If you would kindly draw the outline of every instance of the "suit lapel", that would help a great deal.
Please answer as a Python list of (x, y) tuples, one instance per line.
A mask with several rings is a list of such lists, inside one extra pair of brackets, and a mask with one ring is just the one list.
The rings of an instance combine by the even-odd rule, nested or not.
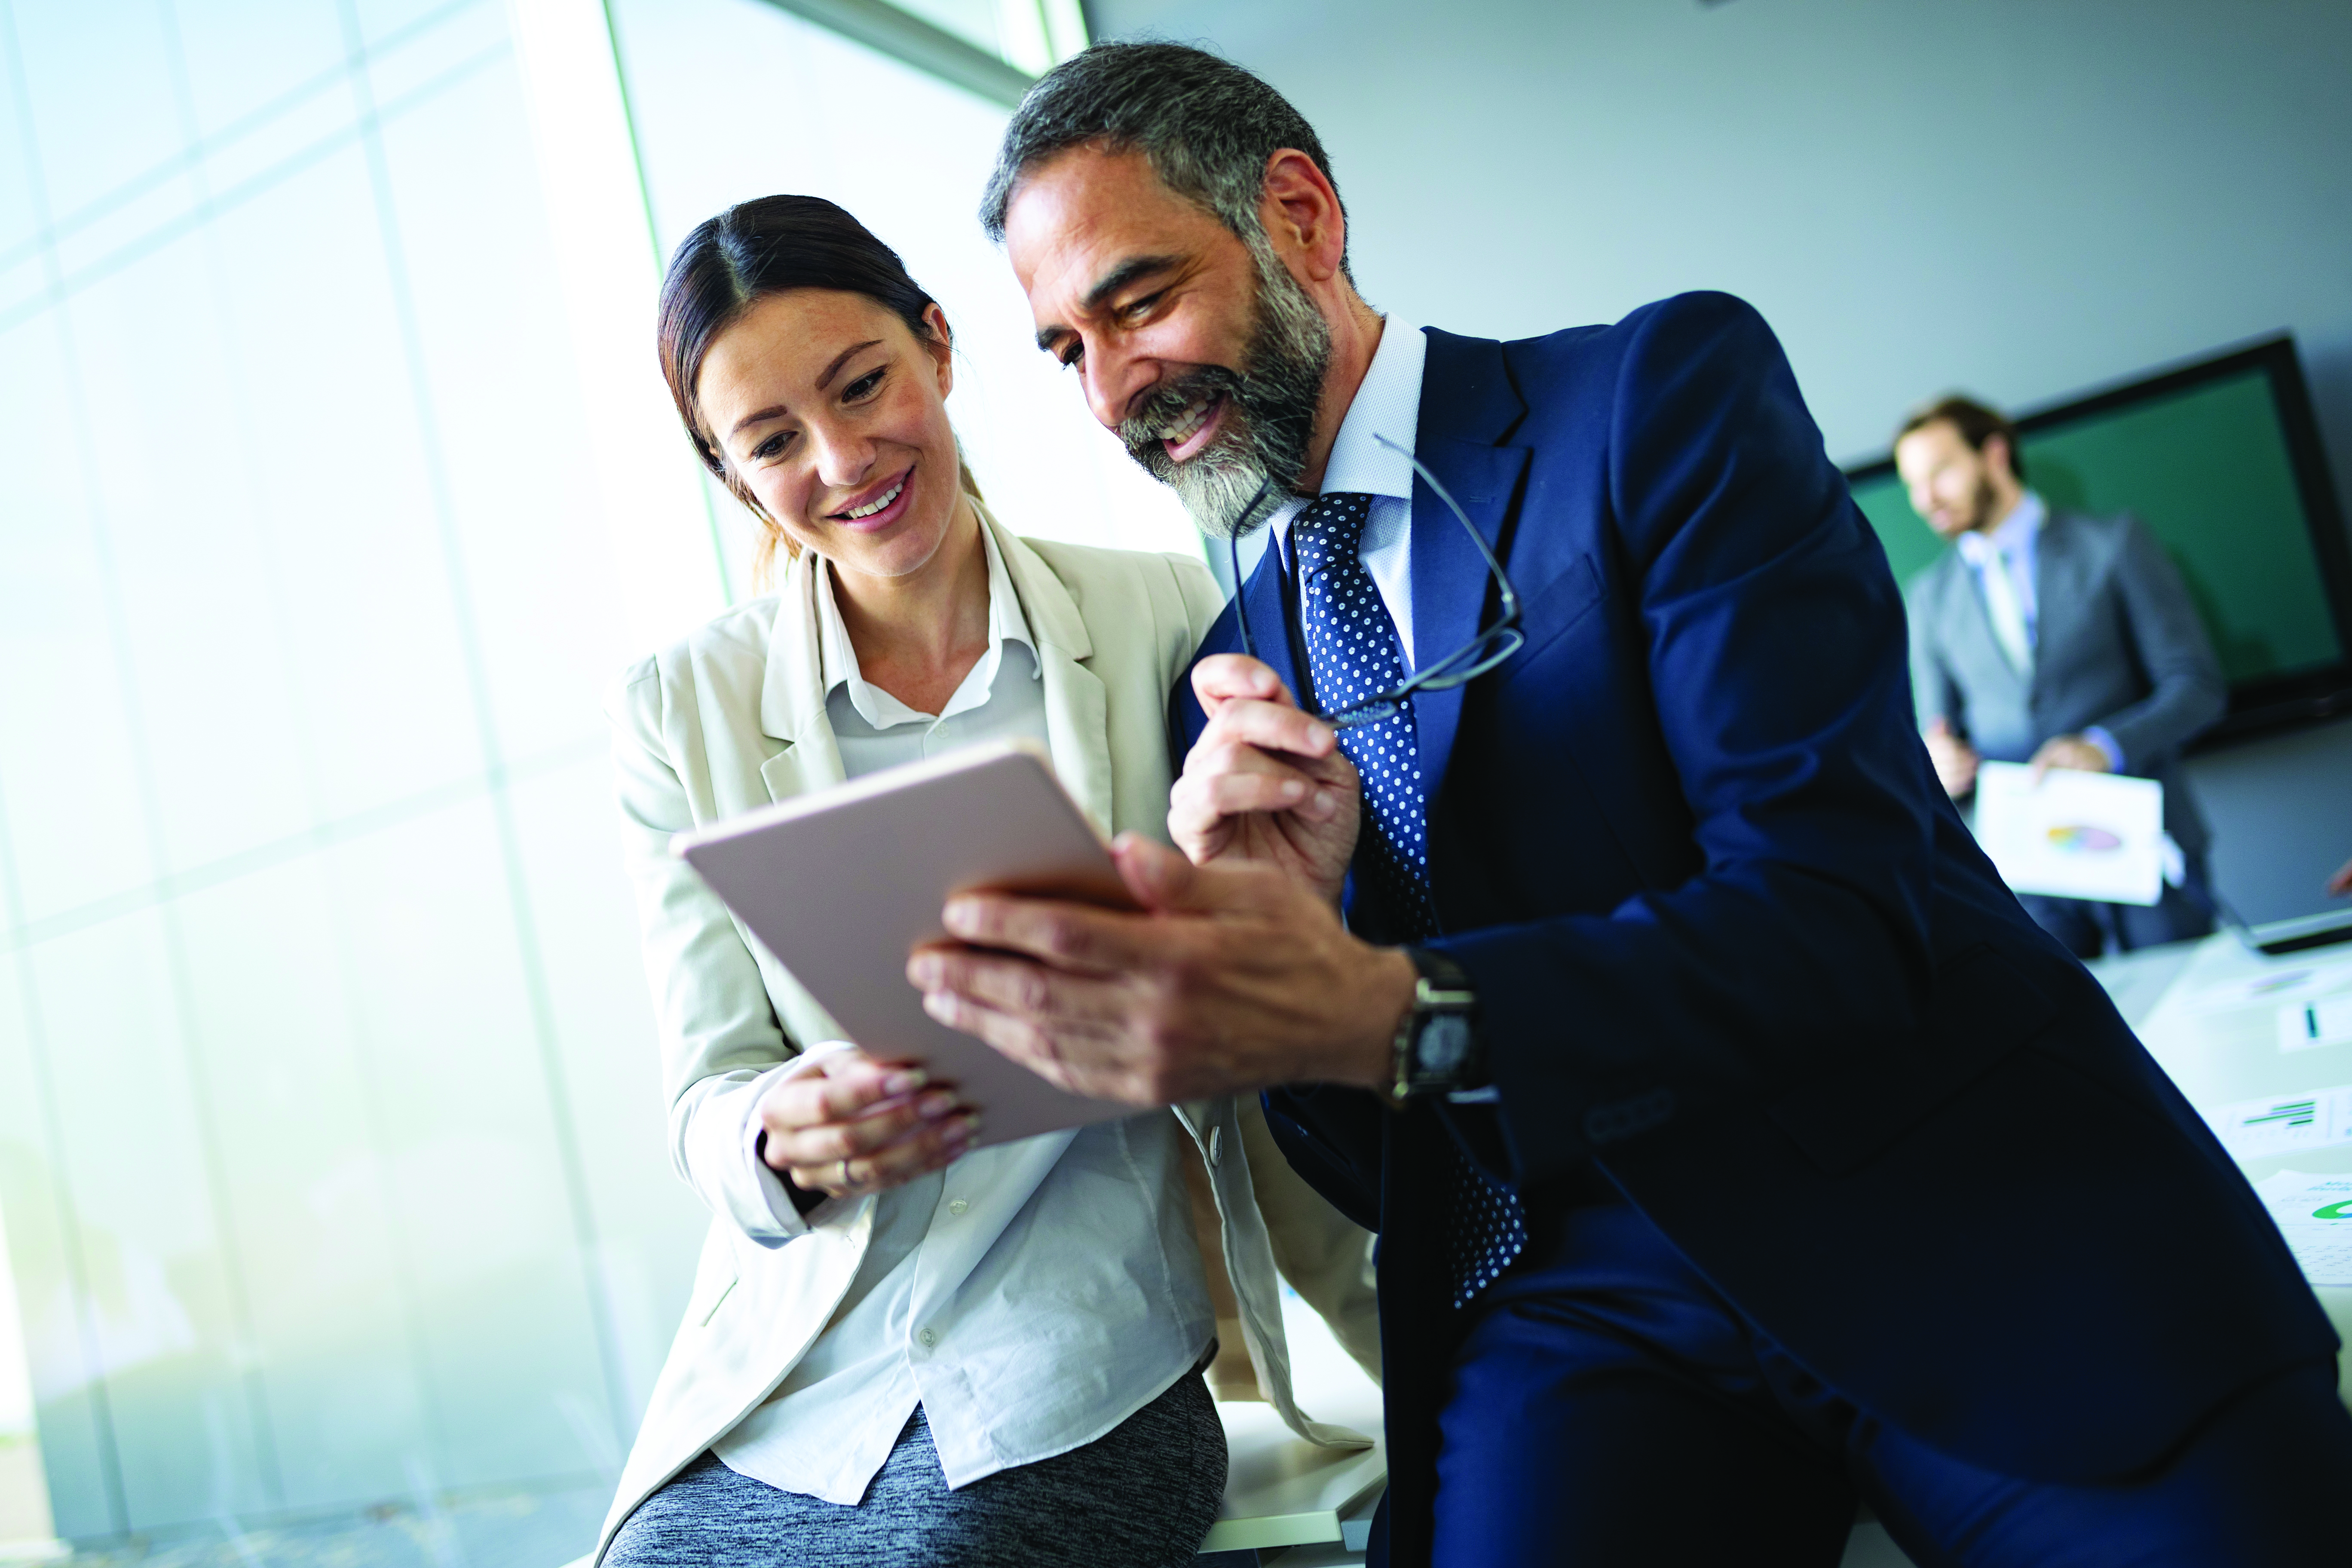
[(818, 640), (816, 558), (805, 551), (792, 561), (782, 590), (761, 689), (761, 721), (763, 732), (785, 745), (759, 770), (772, 799), (779, 801), (843, 782), (846, 774), (825, 712), (825, 693)]
[(997, 546), (1037, 650), (1043, 681), (1049, 748), (1056, 777), (1102, 833), (1115, 831), (1113, 773), (1109, 744), (1107, 687), (1087, 663), (1096, 652), (1082, 608), (1071, 589), (1031, 547), (981, 506), (981, 516)]
[[(1273, 669), (1297, 700), (1304, 705), (1309, 693), (1299, 677), (1293, 653), (1294, 631), (1286, 566), (1280, 542), (1270, 539), (1259, 563), (1238, 595), (1234, 608), (1238, 617), (1244, 617), (1255, 657)], [(1237, 631), (1229, 651), (1238, 651), (1242, 644)]]
[(2074, 612), (2089, 600), (2086, 563), (2074, 547), (2078, 537), (2064, 515), (2053, 510), (2047, 511), (2035, 542), (2036, 653), (2035, 668), (2037, 676), (2050, 657), (2061, 651), (2073, 628)]
[[(1510, 500), (1528, 459), (1528, 448), (1496, 444), (1526, 410), (1508, 380), (1499, 343), (1431, 331), (1424, 371), (1414, 455), (1435, 474), (1499, 558), (1507, 554)], [(1488, 604), (1490, 577), (1482, 556), (1443, 500), (1416, 475), (1413, 491), (1410, 547), (1416, 667), (1443, 658), (1474, 637)], [(1418, 758), (1425, 800), (1435, 801), (1442, 789), (1460, 717), (1464, 688), (1417, 694), (1414, 703)]]

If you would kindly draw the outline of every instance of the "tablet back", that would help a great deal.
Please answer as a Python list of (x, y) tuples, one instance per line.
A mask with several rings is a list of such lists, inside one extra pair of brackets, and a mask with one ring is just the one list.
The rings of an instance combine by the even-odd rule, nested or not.
[(672, 847), (859, 1045), (882, 1058), (920, 1061), (982, 1112), (982, 1145), (1137, 1113), (1133, 1107), (1070, 1096), (979, 1041), (931, 1020), (904, 970), (913, 946), (946, 936), (940, 914), (950, 893), (977, 887), (1045, 892), (1132, 908), (1102, 842), (1034, 748), (1006, 744), (979, 747), (867, 775), (841, 786), (677, 837)]

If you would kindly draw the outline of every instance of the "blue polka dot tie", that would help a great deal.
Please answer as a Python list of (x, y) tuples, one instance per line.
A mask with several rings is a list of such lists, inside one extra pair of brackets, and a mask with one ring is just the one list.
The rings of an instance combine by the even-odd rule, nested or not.
[[(1334, 714), (1396, 687), (1405, 677), (1402, 648), (1391, 618), (1359, 552), (1372, 497), (1344, 492), (1322, 495), (1297, 518), (1291, 530), (1308, 669), (1317, 706)], [(1384, 718), (1339, 731), (1339, 744), (1361, 776), (1363, 805), (1373, 832), (1363, 857), (1381, 902), (1416, 940), (1439, 931), (1428, 879), (1425, 813), (1412, 710), (1409, 701)], [(1517, 1196), (1471, 1163), (1448, 1137), (1454, 1162), (1453, 1222), (1446, 1239), (1454, 1306), (1467, 1305), (1524, 1249), (1528, 1237)]]

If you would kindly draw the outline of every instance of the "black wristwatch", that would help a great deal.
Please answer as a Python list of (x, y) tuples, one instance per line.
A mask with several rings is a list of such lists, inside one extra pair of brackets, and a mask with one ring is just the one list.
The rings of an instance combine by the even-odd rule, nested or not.
[(1477, 1089), (1486, 1082), (1484, 1054), (1475, 1029), (1476, 995), (1465, 973), (1444, 955), (1410, 946), (1402, 950), (1415, 965), (1417, 975), (1413, 1005), (1401, 1021), (1393, 1044), (1392, 1079), (1388, 1091), (1389, 1103), (1400, 1107), (1415, 1095), (1458, 1092)]

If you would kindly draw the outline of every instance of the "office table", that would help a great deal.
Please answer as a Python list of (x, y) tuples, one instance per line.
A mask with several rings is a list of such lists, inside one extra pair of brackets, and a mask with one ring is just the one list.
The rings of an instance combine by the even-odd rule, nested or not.
[[(2217, 1130), (2248, 1179), (2256, 1183), (2284, 1170), (2311, 1174), (2352, 1174), (2352, 1093), (2339, 1102), (2336, 1125), (2329, 1125), (2326, 1089), (2352, 1088), (2352, 1032), (2340, 1038), (2321, 1025), (2352, 1004), (2352, 942), (2273, 957), (2253, 951), (2227, 931), (2208, 938), (2099, 960), (2089, 964), (2151, 1054), (2208, 1121), (2236, 1107)], [(2315, 1293), (2340, 1336), (2352, 1344), (2352, 1286), (2315, 1286)], [(2339, 1392), (2352, 1406), (2352, 1356), (2339, 1359)], [(2308, 1100), (2313, 1105), (2307, 1120), (2295, 1109)]]

